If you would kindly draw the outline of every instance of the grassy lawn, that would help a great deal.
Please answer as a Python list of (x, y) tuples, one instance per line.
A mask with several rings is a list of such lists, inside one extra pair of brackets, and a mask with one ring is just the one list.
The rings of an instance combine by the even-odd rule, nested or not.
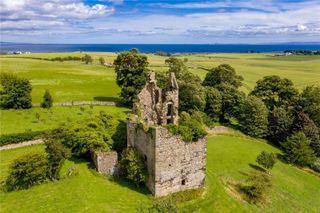
[(56, 62), (32, 59), (18, 58), (1, 58), (0, 57), (1, 72), (10, 72), (26, 78), (30, 80), (33, 87), (32, 95), (33, 103), (40, 103), (45, 90), (49, 89), (53, 97), (55, 102), (76, 101), (89, 100), (87, 101), (99, 100), (102, 98), (113, 98), (117, 97), (120, 90), (116, 84), (115, 79), (115, 71), (111, 68), (106, 68), (100, 65), (95, 64), (93, 65), (86, 65), (80, 62)]
[[(272, 172), (272, 188), (268, 195), (267, 203), (262, 206), (252, 205), (238, 199), (226, 191), (225, 179), (232, 179), (236, 181), (243, 181), (245, 177), (242, 173), (253, 169), (249, 164), (255, 164), (255, 157), (263, 150), (279, 152), (279, 150), (262, 141), (239, 136), (213, 136), (209, 138), (207, 150), (207, 165), (206, 192), (205, 197), (179, 204), (180, 208), (205, 212), (319, 212), (320, 206), (320, 183), (320, 177), (306, 172), (278, 161)], [(62, 172), (62, 176), (70, 166), (75, 165), (79, 171), (79, 175), (74, 177), (65, 177), (58, 182), (48, 183), (25, 190), (8, 193), (0, 192), (1, 212), (135, 212), (136, 208), (142, 205), (150, 205), (152, 199), (144, 189), (135, 190), (131, 185), (125, 182), (115, 182), (94, 172), (86, 161), (73, 160), (66, 163)], [(7, 173), (9, 163), (18, 156), (30, 152), (44, 150), (41, 145), (11, 150), (1, 151), (0, 167), (1, 171), (0, 180), (4, 179)]]
[(50, 109), (34, 108), (22, 110), (0, 110), (1, 120), (0, 130), (0, 134), (21, 133), (29, 130), (33, 131), (42, 130), (46, 130), (51, 129), (56, 127), (60, 124), (66, 122), (77, 120), (82, 120), (89, 117), (94, 115), (98, 115), (100, 111), (104, 111), (108, 114), (112, 115), (121, 119), (126, 119), (126, 113), (131, 112), (127, 108), (111, 106), (75, 106), (65, 107), (57, 106)]
[[(115, 53), (99, 52), (92, 52), (88, 53), (95, 59), (93, 65), (86, 65), (82, 62), (78, 61), (67, 61), (63, 62), (39, 60), (29, 58), (48, 58), (74, 56), (82, 56), (86, 53), (75, 52), (71, 53), (39, 53), (9, 56), (0, 56), (0, 72), (11, 72), (30, 79), (34, 89), (32, 93), (33, 103), (40, 103), (45, 89), (49, 89), (53, 95), (54, 101), (59, 102), (67, 101), (104, 100), (117, 98), (120, 91), (115, 81), (115, 73), (113, 68), (107, 68), (99, 65), (98, 58), (103, 56), (108, 63), (112, 63), (116, 55)], [(190, 71), (204, 78), (207, 71), (201, 68), (209, 69), (223, 63), (227, 63), (233, 66), (239, 74), (244, 77), (244, 82), (243, 91), (248, 92), (254, 87), (256, 81), (267, 75), (277, 75), (291, 79), (300, 90), (307, 85), (315, 84), (320, 85), (320, 56), (299, 56), (273, 57), (271, 53), (243, 54), (228, 54), (196, 54), (179, 56), (179, 58), (188, 60), (187, 65)], [(159, 70), (163, 71), (168, 69), (165, 64), (166, 57), (158, 56), (151, 54), (147, 54), (149, 63), (150, 70)]]

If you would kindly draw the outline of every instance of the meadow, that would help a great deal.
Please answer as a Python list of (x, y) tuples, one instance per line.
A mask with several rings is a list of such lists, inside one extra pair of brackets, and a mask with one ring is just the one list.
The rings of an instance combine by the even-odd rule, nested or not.
[[(237, 134), (235, 135), (221, 135), (209, 137), (207, 151), (206, 188), (203, 197), (190, 201), (177, 203), (180, 208), (187, 210), (199, 212), (309, 212), (319, 212), (320, 206), (320, 187), (320, 177), (295, 167), (278, 161), (272, 171), (272, 188), (267, 194), (267, 202), (263, 205), (257, 205), (249, 204), (240, 198), (231, 188), (227, 181), (243, 182), (246, 176), (242, 173), (254, 170), (251, 165), (255, 165), (255, 157), (263, 150), (281, 152), (264, 141), (257, 140)], [(126, 212), (135, 212), (141, 206), (150, 206), (153, 199), (145, 188), (137, 188), (123, 180), (114, 180), (107, 176), (97, 174), (90, 163), (84, 160), (71, 159), (66, 162), (62, 171), (62, 180), (51, 182), (25, 190), (7, 193), (0, 192), (1, 212)], [(15, 158), (28, 152), (43, 151), (43, 145), (37, 145), (29, 147), (11, 150), (1, 151), (0, 167), (1, 171), (0, 178), (1, 182), (6, 177), (9, 164)], [(66, 176), (66, 170), (74, 165), (78, 168), (79, 174), (71, 177)]]
[[(0, 72), (6, 72), (15, 73), (30, 80), (34, 88), (32, 92), (33, 103), (40, 103), (45, 89), (49, 89), (53, 96), (55, 102), (74, 101), (113, 100), (117, 100), (120, 90), (115, 81), (116, 76), (113, 68), (101, 66), (97, 59), (102, 56), (108, 63), (112, 63), (116, 56), (115, 53), (90, 52), (89, 54), (95, 59), (92, 65), (87, 65), (80, 61), (66, 61), (62, 62), (41, 60), (31, 58), (44, 58), (48, 59), (56, 57), (78, 56), (82, 56), (86, 53), (74, 52), (72, 53), (42, 53), (0, 56)], [(272, 53), (243, 53), (233, 54), (229, 53), (227, 54), (198, 54), (180, 55), (176, 57), (187, 60), (186, 64), (190, 71), (198, 75), (202, 78), (206, 75), (207, 70), (223, 63), (227, 63), (231, 65), (236, 69), (237, 73), (244, 77), (244, 85), (241, 89), (247, 93), (252, 90), (256, 81), (267, 75), (277, 75), (291, 79), (297, 88), (301, 90), (307, 85), (320, 85), (320, 56), (282, 56), (274, 57)], [(165, 57), (147, 53), (150, 70), (166, 71), (168, 68), (165, 64)]]
[(39, 131), (52, 129), (58, 127), (62, 123), (73, 121), (80, 121), (92, 116), (97, 115), (102, 111), (104, 111), (108, 114), (116, 117), (125, 121), (126, 115), (129, 111), (127, 108), (111, 106), (55, 106), (49, 109), (38, 108), (34, 108), (22, 110), (16, 110), (12, 109), (8, 110), (1, 110), (0, 113), (1, 117), (1, 121), (0, 130), (1, 134), (22, 133), (26, 131)]
[[(255, 169), (255, 158), (263, 150), (280, 153), (280, 150), (270, 145), (265, 141), (253, 139), (240, 134), (230, 135), (209, 136), (207, 154), (206, 187), (204, 195), (200, 198), (190, 201), (179, 203), (179, 207), (186, 210), (193, 210), (201, 212), (320, 212), (320, 186), (320, 177), (314, 174), (290, 165), (278, 161), (272, 172), (272, 188), (268, 193), (266, 204), (258, 206), (246, 203), (233, 189), (230, 183), (240, 183), (246, 179), (244, 173)], [(89, 161), (76, 159), (70, 159), (65, 164), (62, 171), (62, 180), (51, 182), (25, 190), (7, 193), (0, 191), (0, 212), (135, 212), (138, 207), (151, 205), (153, 198), (144, 187), (138, 188), (123, 180), (115, 180), (97, 173)], [(33, 87), (32, 96), (34, 104), (40, 103), (45, 89), (49, 89), (55, 102), (86, 101), (101, 100), (117, 102), (120, 90), (115, 81), (116, 76), (113, 68), (104, 67), (98, 63), (98, 57), (104, 57), (107, 63), (113, 63), (116, 53), (87, 53), (94, 57), (94, 63), (87, 65), (80, 61), (68, 61), (60, 62), (56, 61), (40, 60), (42, 58), (50, 59), (55, 57), (82, 56), (86, 53), (75, 52), (73, 53), (47, 53), (0, 56), (0, 71), (13, 73), (30, 80)], [(299, 90), (306, 86), (315, 84), (320, 85), (320, 56), (301, 56), (273, 57), (272, 53), (236, 54), (194, 54), (177, 56), (185, 61), (190, 71), (204, 78), (207, 70), (220, 64), (227, 63), (233, 66), (239, 74), (244, 77), (244, 85), (241, 89), (247, 93), (254, 87), (256, 81), (266, 75), (277, 75), (291, 79)], [(73, 120), (82, 120), (103, 111), (124, 120), (130, 109), (111, 106), (86, 106), (60, 107), (56, 106), (48, 110), (37, 107), (26, 110), (1, 110), (0, 134), (8, 134), (51, 129), (57, 127), (61, 123)], [(7, 174), (10, 163), (17, 157), (29, 152), (44, 151), (43, 144), (10, 150), (0, 151), (0, 181), (4, 180)], [(166, 57), (148, 54), (149, 69), (163, 71), (169, 69), (165, 64)], [(72, 177), (66, 176), (66, 171), (74, 164), (77, 168), (80, 175)]]

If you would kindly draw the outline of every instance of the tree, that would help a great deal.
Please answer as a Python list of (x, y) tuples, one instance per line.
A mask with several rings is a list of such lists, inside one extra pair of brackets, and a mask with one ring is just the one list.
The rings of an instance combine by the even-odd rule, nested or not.
[(268, 118), (268, 128), (267, 139), (273, 143), (279, 146), (282, 142), (286, 141), (286, 140), (289, 135), (290, 137), (293, 120), (291, 113), (289, 112), (285, 109), (281, 107), (276, 107), (269, 113)]
[(2, 87), (2, 91), (0, 91), (0, 107), (6, 109), (14, 108), (15, 109), (24, 109), (31, 108), (32, 106), (32, 100), (31, 95), (32, 87), (28, 79), (20, 78), (14, 75), (3, 73), (2, 73), (0, 77), (0, 82)]
[(240, 116), (241, 111), (241, 107), (243, 103), (245, 100), (245, 94), (233, 86), (225, 84), (222, 84), (217, 87), (222, 97), (221, 102), (221, 113), (219, 117), (220, 122), (226, 122), (232, 117), (239, 118)]
[(257, 84), (254, 89), (250, 94), (258, 97), (261, 98), (269, 110), (273, 110), (276, 107), (282, 107), (287, 108), (294, 105), (298, 98), (298, 92), (296, 88), (294, 88), (292, 81), (286, 78), (281, 79), (279, 76), (274, 75), (272, 76), (266, 76), (262, 79), (257, 81)]
[(206, 102), (205, 111), (207, 115), (211, 118), (216, 121), (218, 121), (219, 117), (220, 113), (221, 115), (222, 96), (220, 92), (216, 89), (212, 87), (206, 87), (205, 90), (206, 98)]
[(136, 149), (132, 147), (128, 147), (123, 151), (121, 161), (120, 163), (122, 168), (123, 168), (126, 173), (126, 177), (130, 180), (133, 181), (138, 187), (141, 183), (145, 183), (146, 180), (148, 175), (144, 159)]
[(30, 188), (31, 186), (41, 184), (47, 180), (47, 170), (48, 166), (46, 157), (42, 154), (36, 153), (31, 153), (22, 156), (14, 160), (10, 166), (9, 170), (9, 174), (4, 184), (5, 191), (10, 191)]
[(84, 58), (83, 56), (83, 60), (86, 64), (90, 64), (88, 63), (92, 64), (93, 60), (91, 56), (87, 54), (85, 54)]
[(320, 156), (320, 135), (318, 127), (315, 124), (305, 113), (301, 112), (295, 116), (295, 117), (292, 128), (292, 132), (295, 132), (302, 131), (305, 135), (310, 141), (310, 145), (316, 154), (316, 155)]
[(299, 103), (299, 111), (303, 111), (305, 113), (313, 120), (316, 125), (320, 128), (320, 87), (318, 86), (307, 86), (302, 92), (300, 96)]
[(51, 180), (56, 180), (60, 179), (60, 171), (62, 167), (65, 160), (71, 156), (71, 154), (70, 150), (65, 147), (62, 143), (49, 136), (48, 136), (45, 141), (45, 150), (47, 154), (48, 162), (48, 175)]
[(241, 108), (241, 112), (239, 122), (241, 126), (242, 131), (251, 136), (261, 138), (265, 136), (267, 132), (268, 122), (268, 110), (264, 104), (259, 98), (252, 96), (248, 96)]
[(223, 84), (227, 84), (236, 87), (234, 88), (238, 88), (242, 85), (243, 77), (239, 75), (236, 75), (235, 69), (228, 64), (222, 64), (217, 67), (212, 69), (207, 73), (203, 83), (204, 86), (217, 87), (217, 85)]
[(310, 165), (314, 162), (316, 158), (314, 153), (312, 149), (310, 147), (310, 142), (303, 132), (298, 132), (289, 137), (286, 142), (282, 143), (283, 150), (284, 152), (284, 156), (288, 163), (296, 164), (297, 165), (302, 166), (306, 166)]
[(260, 165), (266, 169), (272, 169), (276, 162), (276, 157), (273, 153), (269, 153), (265, 151), (262, 151), (257, 157), (256, 162)]
[(138, 94), (141, 90), (145, 84), (147, 79), (147, 68), (148, 64), (147, 57), (139, 54), (134, 51), (129, 52), (125, 52), (118, 54), (117, 58), (114, 60), (115, 70), (117, 77), (116, 79), (117, 83), (121, 89), (121, 95), (123, 103), (127, 106), (132, 106), (134, 101), (136, 100)]
[(51, 95), (49, 91), (50, 90), (46, 90), (43, 97), (43, 102), (41, 103), (41, 107), (44, 108), (51, 108), (53, 104), (53, 100)]
[(189, 111), (195, 110), (204, 111), (205, 105), (206, 104), (205, 99), (205, 91), (201, 84), (197, 83), (197, 82), (192, 80), (192, 76), (189, 82), (182, 81), (178, 81), (179, 83), (179, 109), (182, 111), (186, 111), (191, 112)]
[(171, 57), (167, 59), (166, 58), (165, 62), (169, 67), (168, 73), (169, 72), (174, 72), (176, 76), (177, 79), (181, 79), (185, 73), (186, 71), (187, 73), (187, 68), (182, 60), (179, 59), (174, 57)]
[(105, 59), (102, 57), (100, 57), (99, 60), (100, 64), (103, 65), (105, 64)]

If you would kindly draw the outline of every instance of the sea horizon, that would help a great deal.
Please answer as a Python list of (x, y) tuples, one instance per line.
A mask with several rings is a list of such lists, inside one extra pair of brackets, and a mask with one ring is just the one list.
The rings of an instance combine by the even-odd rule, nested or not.
[(237, 53), (260, 52), (282, 52), (288, 50), (320, 50), (320, 43), (316, 42), (294, 43), (286, 43), (244, 44), (71, 44), (29, 43), (7, 42), (0, 42), (0, 52), (4, 53), (9, 52), (17, 52), (15, 51), (38, 53), (63, 52), (74, 52), (78, 51), (91, 52), (118, 52), (127, 51), (133, 48), (137, 48), (140, 52), (145, 53), (165, 52), (170, 53)]

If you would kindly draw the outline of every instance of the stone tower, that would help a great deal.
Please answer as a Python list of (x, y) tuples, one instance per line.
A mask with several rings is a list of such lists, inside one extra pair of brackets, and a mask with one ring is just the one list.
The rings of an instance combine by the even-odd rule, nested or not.
[(157, 86), (154, 72), (150, 72), (148, 76), (148, 80), (146, 85), (138, 95), (139, 102), (135, 103), (134, 109), (135, 113), (140, 115), (143, 121), (144, 122), (149, 125), (160, 125), (172, 123), (173, 124), (178, 124), (178, 85), (174, 73), (170, 73), (168, 84), (166, 89), (162, 90)]
[(203, 138), (196, 142), (186, 142), (182, 140), (181, 136), (177, 135), (173, 135), (162, 125), (171, 124), (178, 125), (178, 98), (179, 88), (174, 73), (170, 73), (168, 83), (166, 88), (162, 89), (158, 87), (156, 82), (155, 73), (151, 72), (148, 77), (147, 83), (138, 96), (138, 100), (134, 106), (135, 117), (127, 120), (127, 146), (136, 148), (144, 157), (147, 167), (149, 176), (146, 185), (154, 196), (164, 196), (175, 192), (203, 187), (205, 180), (206, 156), (206, 145), (207, 139)]

